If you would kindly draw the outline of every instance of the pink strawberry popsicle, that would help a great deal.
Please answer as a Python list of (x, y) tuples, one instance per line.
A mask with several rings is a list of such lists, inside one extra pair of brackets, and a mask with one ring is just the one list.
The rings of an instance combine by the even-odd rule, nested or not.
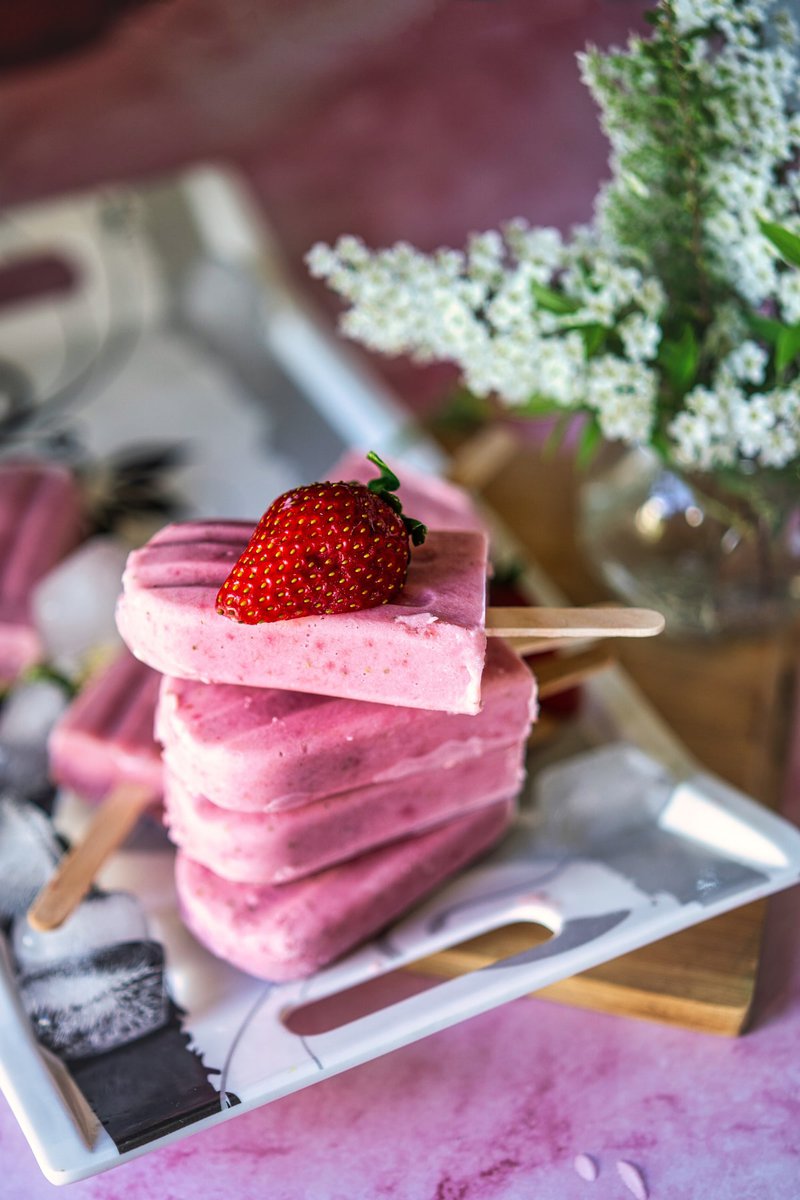
[(171, 771), (165, 773), (165, 816), (172, 840), (191, 858), (224, 879), (261, 884), (285, 884), (411, 834), (415, 834), (517, 793), (524, 777), (523, 745), (519, 742), (438, 770), (326, 796), (304, 806), (275, 813), (241, 813), (220, 807), (203, 797), (193, 796)]
[(129, 558), (117, 613), (118, 628), (134, 655), (164, 674), (207, 682), (276, 688), (450, 712), (476, 714), (480, 708), (480, 684), (486, 650), (485, 619), (485, 585), (488, 549), (486, 536), (473, 531), (430, 531), (425, 544), (414, 549), (404, 589), (392, 602), (363, 611), (315, 615), (251, 626), (226, 620), (215, 611), (216, 594), (246, 546), (252, 527), (246, 522), (195, 522), (168, 526)]
[(13, 682), (23, 670), (41, 658), (44, 650), (31, 611), (32, 592), (39, 580), (79, 543), (82, 534), (83, 514), (79, 488), (72, 474), (65, 467), (42, 461), (17, 461), (0, 464), (0, 683)]
[(192, 794), (208, 797), (217, 805), (241, 811), (274, 812), (303, 805), (337, 792), (403, 781), (407, 776), (439, 771), (526, 738), (535, 712), (535, 685), (530, 670), (503, 640), (490, 638), (481, 687), (483, 707), (476, 717), (279, 690), (202, 683), (165, 677), (161, 687), (156, 729), (168, 768)]
[(161, 755), (153, 731), (155, 710), (160, 681), (158, 674), (123, 650), (111, 665), (89, 682), (72, 703), (52, 730), (49, 741), (50, 772), (54, 782), (75, 792), (83, 798), (100, 801), (122, 783), (141, 784), (152, 791), (154, 799), (160, 799), (163, 785)]
[(277, 886), (236, 883), (222, 879), (179, 851), (176, 861), (176, 884), (180, 906), (186, 925), (211, 952), (252, 975), (277, 982), (309, 976), (375, 933), (435, 889), (441, 883), (491, 848), (506, 833), (514, 814), (513, 800), (497, 802), (416, 836), (409, 837), (297, 881)]

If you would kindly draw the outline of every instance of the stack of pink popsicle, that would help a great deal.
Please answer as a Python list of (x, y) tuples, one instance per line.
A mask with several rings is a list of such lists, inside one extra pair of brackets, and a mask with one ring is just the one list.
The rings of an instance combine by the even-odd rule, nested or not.
[[(494, 640), (487, 655), (484, 628), (486, 537), (474, 527), (434, 531), (413, 555), (406, 586), (396, 600), (378, 609), (247, 626), (227, 622), (213, 611), (216, 592), (243, 548), (251, 527), (235, 522), (170, 526), (130, 558), (117, 617), (122, 634), (135, 654), (168, 676), (162, 684), (156, 731), (164, 749), (165, 806), (172, 837), (178, 845), (176, 881), (186, 922), (210, 949), (249, 972), (275, 981), (310, 974), (385, 925), (498, 840), (511, 821), (534, 704), (534, 685), (529, 670), (505, 644)], [(422, 492), (415, 500), (416, 515), (429, 516)]]
[(178, 847), (177, 882), (187, 923), (212, 950), (252, 973), (276, 980), (310, 973), (381, 927), (491, 845), (507, 828), (523, 775), (523, 754), (531, 719), (533, 683), (529, 670), (503, 642), (492, 642), (483, 675), (483, 711), (473, 716), (284, 691), (164, 679), (156, 731), (164, 747), (166, 819)]

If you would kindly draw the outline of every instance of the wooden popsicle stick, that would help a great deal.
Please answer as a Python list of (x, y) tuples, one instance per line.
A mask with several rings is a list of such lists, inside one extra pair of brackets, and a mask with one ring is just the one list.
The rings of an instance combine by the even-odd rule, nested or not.
[(583, 639), (575, 637), (545, 638), (537, 636), (531, 636), (526, 638), (509, 637), (505, 639), (516, 653), (523, 657), (533, 656), (552, 652), (562, 649), (580, 647), (584, 645), (589, 646), (593, 644), (593, 639)]
[(40, 1042), (37, 1048), (45, 1063), (55, 1084), (74, 1119), (84, 1144), (91, 1150), (94, 1146), (101, 1128), (101, 1121), (94, 1112), (64, 1063)]
[(662, 615), (652, 610), (628, 608), (552, 608), (533, 606), (529, 607), (493, 607), (486, 611), (486, 635), (513, 638), (562, 638), (596, 639), (612, 637), (648, 637), (656, 635), (663, 630), (665, 622)]
[(576, 654), (545, 660), (534, 668), (539, 699), (545, 699), (557, 695), (578, 685), (592, 676), (610, 667), (614, 661), (613, 656), (602, 647), (594, 647)]
[(38, 931), (47, 931), (59, 927), (72, 913), (92, 886), (96, 876), (105, 862), (124, 841), (142, 815), (158, 798), (150, 788), (139, 784), (122, 784), (113, 790), (96, 811), (83, 838), (61, 859), (54, 873), (36, 897), (27, 914), (31, 926)]

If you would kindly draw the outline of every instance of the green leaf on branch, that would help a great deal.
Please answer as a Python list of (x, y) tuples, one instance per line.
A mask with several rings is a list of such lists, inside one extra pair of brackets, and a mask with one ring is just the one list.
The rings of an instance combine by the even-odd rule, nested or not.
[(468, 388), (456, 388), (431, 415), (427, 423), (433, 430), (464, 432), (470, 432), (480, 428), (493, 416), (492, 404), (488, 399), (474, 395)]
[(545, 417), (564, 410), (563, 406), (553, 399), (540, 395), (533, 395), (521, 405), (514, 405), (513, 412), (517, 415), (532, 417)]
[(591, 358), (597, 354), (604, 344), (609, 331), (606, 326), (599, 323), (587, 323), (583, 324), (568, 325), (563, 327), (563, 332), (578, 332), (583, 339), (586, 358)]
[(561, 447), (574, 415), (573, 413), (563, 413), (556, 421), (552, 429), (545, 440), (542, 447), (542, 453), (545, 458), (553, 458)]
[(588, 467), (596, 455), (602, 441), (602, 435), (599, 425), (593, 416), (587, 416), (581, 432), (576, 451), (576, 463), (581, 470)]
[(552, 288), (532, 280), (530, 286), (532, 294), (539, 308), (560, 315), (567, 315), (578, 311), (580, 304)]
[(21, 680), (26, 683), (43, 682), (51, 683), (61, 688), (68, 699), (73, 699), (79, 691), (79, 686), (75, 680), (49, 663), (43, 662), (34, 665), (26, 669)]
[(760, 220), (759, 224), (762, 232), (778, 251), (785, 261), (796, 267), (800, 267), (800, 236), (774, 222)]
[(679, 339), (662, 339), (658, 354), (658, 362), (675, 391), (682, 395), (688, 391), (696, 378), (699, 362), (699, 347), (692, 325), (685, 324)]
[(780, 321), (753, 313), (749, 313), (746, 318), (754, 333), (765, 342), (773, 346), (777, 344), (785, 327)]
[(800, 324), (787, 325), (773, 318), (764, 317), (758, 314), (750, 313), (747, 317), (748, 323), (757, 337), (774, 348), (774, 361), (776, 373), (779, 377), (800, 353)]
[(778, 375), (782, 375), (786, 368), (793, 362), (800, 352), (800, 325), (792, 325), (790, 326), (782, 326), (776, 342), (775, 357), (775, 368)]
[(661, 429), (656, 429), (651, 436), (650, 443), (650, 448), (665, 462), (669, 462), (671, 457), (672, 447), (669, 439), (665, 431)]

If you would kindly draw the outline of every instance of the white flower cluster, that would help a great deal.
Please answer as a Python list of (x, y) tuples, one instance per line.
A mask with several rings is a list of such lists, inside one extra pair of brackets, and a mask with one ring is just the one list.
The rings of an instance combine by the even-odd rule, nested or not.
[[(702, 248), (716, 277), (754, 307), (771, 301), (788, 322), (800, 321), (800, 284), (761, 233), (758, 220), (768, 218), (800, 233), (800, 176), (795, 166), (800, 152), (800, 114), (797, 110), (796, 28), (784, 11), (774, 16), (775, 44), (763, 44), (762, 31), (774, 5), (773, 0), (669, 0), (665, 6), (673, 16), (679, 36), (691, 35), (689, 68), (703, 96), (702, 131), (705, 152), (697, 156), (698, 188), (703, 195)], [(618, 238), (631, 221), (631, 210), (643, 210), (642, 227), (659, 218), (646, 165), (653, 158), (652, 139), (659, 136), (657, 128), (636, 116), (649, 113), (647, 91), (658, 85), (642, 51), (642, 40), (632, 37), (627, 53), (616, 51), (610, 57), (594, 51), (580, 56), (583, 78), (601, 108), (603, 128), (611, 142), (614, 178), (598, 197), (599, 220), (609, 222)]]
[(765, 219), (800, 234), (800, 113), (796, 105), (795, 27), (785, 14), (771, 18), (772, 0), (660, 0), (653, 45), (632, 37), (627, 50), (589, 51), (580, 58), (583, 77), (601, 107), (603, 127), (612, 144), (612, 180), (600, 193), (593, 225), (576, 229), (566, 241), (555, 229), (532, 228), (523, 220), (471, 237), (464, 251), (441, 250), (429, 256), (404, 243), (374, 253), (354, 236), (313, 248), (306, 259), (312, 274), (326, 281), (349, 305), (341, 321), (345, 334), (384, 354), (408, 353), (419, 361), (447, 360), (460, 366), (465, 385), (477, 396), (496, 396), (512, 408), (534, 414), (563, 410), (589, 413), (605, 438), (637, 445), (665, 435), (676, 462), (705, 471), (747, 463), (780, 469), (800, 461), (800, 370), (773, 335), (768, 349), (755, 340), (758, 314), (767, 330), (800, 323), (800, 271), (784, 262), (759, 225)]
[(796, 91), (797, 63), (793, 47), (794, 29), (790, 22), (781, 26), (788, 43), (766, 48), (757, 44), (754, 26), (765, 18), (765, 4), (736, 5), (727, 21), (719, 21), (729, 38), (721, 52), (698, 63), (698, 72), (710, 91), (709, 108), (722, 144), (704, 173), (704, 185), (716, 200), (716, 209), (705, 222), (705, 233), (716, 271), (749, 303), (756, 306), (773, 299), (791, 322), (800, 314), (794, 273), (787, 270), (761, 233), (758, 220), (765, 218), (800, 229), (798, 210), (798, 176), (790, 167), (800, 148), (800, 116), (793, 111)]
[(668, 432), (673, 440), (676, 460), (684, 466), (705, 470), (723, 466), (735, 466), (743, 459), (771, 468), (783, 468), (800, 456), (800, 382), (766, 391), (756, 390), (763, 381), (768, 355), (756, 342), (744, 341), (722, 361), (709, 387), (697, 386), (685, 397), (685, 409), (672, 420)]
[[(531, 229), (524, 221), (514, 221), (500, 233), (492, 231), (471, 237), (465, 254), (446, 250), (429, 257), (404, 244), (371, 254), (358, 238), (342, 237), (334, 248), (317, 244), (306, 259), (312, 274), (327, 281), (351, 306), (342, 319), (342, 331), (371, 348), (389, 354), (409, 353), (418, 361), (448, 360), (460, 366), (466, 386), (477, 396), (499, 395), (509, 405), (591, 410), (605, 437), (636, 443), (650, 438), (656, 411), (657, 375), (651, 365), (662, 337), (658, 321), (665, 299), (660, 283), (595, 246), (589, 230), (579, 230), (568, 244), (555, 229)], [(607, 352), (590, 358), (586, 339), (591, 336), (598, 350), (615, 330), (625, 354)], [(549, 293), (556, 280), (559, 292)]]

